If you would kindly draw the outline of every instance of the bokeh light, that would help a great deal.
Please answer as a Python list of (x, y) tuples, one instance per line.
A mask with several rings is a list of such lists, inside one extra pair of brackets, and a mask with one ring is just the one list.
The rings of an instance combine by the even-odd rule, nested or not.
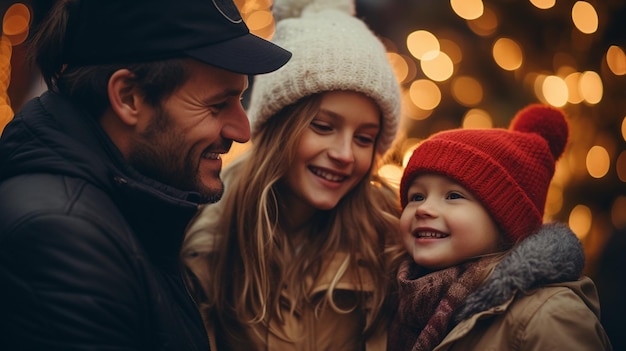
[(568, 99), (568, 89), (566, 81), (557, 76), (548, 76), (543, 80), (542, 89), (542, 93), (546, 101), (550, 104), (556, 107), (561, 107), (567, 103)]
[(440, 45), (438, 40), (433, 33), (424, 30), (418, 30), (409, 34), (406, 41), (407, 45), (407, 48), (412, 55), (419, 60), (426, 59), (434, 57), (439, 54), (440, 49)]
[(523, 60), (523, 54), (520, 46), (513, 40), (509, 38), (500, 38), (494, 42), (492, 51), (495, 62), (503, 69), (508, 71), (512, 71), (517, 69), (521, 67)]
[(454, 66), (451, 60), (448, 55), (440, 51), (436, 56), (425, 59), (420, 60), (420, 66), (425, 75), (432, 80), (440, 82), (449, 79), (452, 75), (454, 70)]
[(609, 68), (613, 74), (620, 76), (626, 74), (626, 55), (620, 46), (612, 45), (608, 49), (606, 55), (606, 61)]
[(393, 164), (386, 164), (379, 168), (378, 172), (381, 177), (385, 179), (393, 186), (399, 188), (401, 177), (402, 179), (403, 168), (397, 165)]
[(580, 92), (580, 77), (583, 75), (579, 72), (574, 72), (567, 75), (564, 80), (567, 87), (568, 95), (568, 102), (574, 104), (581, 103), (584, 99)]
[(593, 5), (585, 1), (577, 1), (574, 5), (572, 9), (572, 18), (573, 22), (577, 29), (586, 34), (590, 34), (595, 32), (598, 28), (598, 16)]
[(602, 100), (603, 94), (603, 85), (602, 80), (600, 76), (597, 72), (591, 71), (586, 71), (582, 73), (579, 82), (579, 89), (581, 94), (586, 102), (590, 104), (598, 104)]
[(491, 35), (495, 33), (498, 27), (498, 18), (494, 11), (485, 6), (483, 14), (479, 17), (473, 20), (468, 20), (468, 26), (472, 31), (478, 35), (486, 37)]
[(540, 9), (548, 9), (552, 8), (556, 4), (556, 0), (530, 0), (530, 3)]
[(586, 165), (589, 175), (595, 178), (602, 178), (608, 173), (610, 165), (610, 159), (609, 155), (607, 151), (604, 147), (597, 145), (592, 147), (587, 154), (586, 161)]
[(424, 79), (420, 79), (413, 82), (410, 86), (410, 98), (414, 105), (424, 110), (432, 110), (438, 106), (441, 101), (441, 92), (437, 85), (433, 82), (429, 80)]
[(578, 238), (583, 239), (587, 236), (591, 228), (592, 220), (592, 214), (590, 208), (584, 205), (580, 204), (574, 207), (571, 211), (569, 217), (568, 223), (573, 232), (577, 235)]
[(476, 129), (493, 128), (493, 122), (491, 116), (484, 110), (475, 108), (469, 110), (465, 115), (463, 119), (462, 126), (465, 129)]
[(479, 18), (483, 13), (484, 5), (482, 0), (450, 0), (450, 4), (454, 12), (460, 17), (466, 20), (473, 20)]
[(476, 79), (472, 77), (468, 76), (458, 76), (452, 81), (451, 90), (453, 98), (463, 105), (468, 106), (474, 106), (478, 105), (482, 101), (484, 94), (482, 86), (480, 82)]
[(22, 3), (15, 3), (8, 8), (3, 17), (2, 30), (4, 36), (8, 38), (14, 46), (23, 43), (27, 38), (29, 31), (29, 27), (31, 20), (31, 13), (29, 7)]

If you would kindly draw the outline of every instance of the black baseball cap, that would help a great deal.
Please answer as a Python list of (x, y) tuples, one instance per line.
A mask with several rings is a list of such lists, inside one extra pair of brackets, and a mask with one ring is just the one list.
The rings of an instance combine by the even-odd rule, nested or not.
[(232, 0), (80, 0), (71, 6), (64, 50), (64, 63), (71, 65), (89, 65), (142, 62), (188, 56), (217, 67), (242, 74), (259, 74), (271, 72), (283, 66), (291, 57), (290, 52), (262, 38), (251, 34)]

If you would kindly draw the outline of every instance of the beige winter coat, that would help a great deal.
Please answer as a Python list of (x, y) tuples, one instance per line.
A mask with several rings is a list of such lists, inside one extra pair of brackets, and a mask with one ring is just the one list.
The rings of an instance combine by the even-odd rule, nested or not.
[(594, 283), (586, 276), (577, 281), (548, 285), (524, 294), (518, 291), (513, 297), (503, 304), (475, 314), (457, 325), (433, 351), (503, 350), (538, 351), (557, 350), (578, 351), (591, 351), (612, 350), (610, 343), (599, 321), (600, 312), (598, 296)]
[[(315, 315), (313, 304), (307, 304), (296, 316), (290, 316), (285, 306), (283, 310), (285, 319), (284, 325), (272, 320), (269, 329), (260, 324), (245, 327), (246, 340), (239, 344), (231, 340), (232, 350), (296, 351), (324, 351), (329, 350), (354, 351), (377, 351), (386, 350), (387, 331), (381, 326), (381, 331), (364, 342), (362, 333), (364, 328), (366, 310), (360, 307), (350, 312), (342, 313), (335, 312), (329, 305)], [(219, 202), (205, 207), (202, 212), (191, 225), (188, 230), (183, 257), (189, 256), (194, 248), (201, 247), (203, 253), (208, 254), (216, 249), (217, 234), (212, 231), (223, 210)], [(358, 273), (354, 271), (343, 275), (335, 288), (335, 299), (341, 307), (352, 307), (357, 300), (356, 295), (373, 291), (373, 283), (369, 274), (366, 270), (360, 268)], [(332, 257), (327, 268), (316, 282), (310, 281), (313, 301), (325, 294), (337, 269), (346, 257), (346, 253), (340, 253)], [(211, 278), (206, 269), (206, 262), (201, 259), (186, 259), (188, 265), (199, 279), (199, 283), (206, 291), (207, 283)], [(226, 334), (218, 329), (211, 320), (204, 320), (208, 331), (212, 351), (228, 351), (216, 345), (216, 333), (223, 338)], [(359, 274), (362, 282), (362, 290), (359, 289)], [(288, 291), (282, 291), (283, 295), (287, 295)], [(255, 333), (263, 337), (256, 337)]]
[[(249, 336), (245, 342), (238, 344), (234, 340), (230, 340), (233, 350), (301, 351), (328, 351), (332, 350), (351, 351), (363, 350), (372, 351), (386, 350), (386, 332), (382, 332), (364, 342), (362, 334), (365, 320), (365, 312), (360, 308), (352, 308), (357, 300), (355, 295), (364, 292), (373, 291), (372, 282), (365, 270), (358, 273), (354, 271), (350, 274), (345, 274), (337, 284), (335, 295), (338, 307), (353, 310), (342, 313), (336, 312), (329, 306), (324, 307), (316, 317), (313, 304), (308, 304), (294, 315), (290, 315), (286, 307), (283, 309), (285, 320), (283, 324), (273, 319), (268, 329), (260, 324), (248, 325), (246, 331)], [(313, 301), (326, 293), (334, 274), (346, 256), (340, 253), (335, 256), (326, 270), (316, 282), (311, 281)], [(212, 350), (224, 351), (215, 344), (215, 330), (210, 326), (209, 331), (212, 344)], [(363, 290), (359, 289), (357, 274), (361, 275), (363, 282)], [(283, 295), (289, 294), (284, 290)], [(262, 336), (260, 339), (255, 334)]]

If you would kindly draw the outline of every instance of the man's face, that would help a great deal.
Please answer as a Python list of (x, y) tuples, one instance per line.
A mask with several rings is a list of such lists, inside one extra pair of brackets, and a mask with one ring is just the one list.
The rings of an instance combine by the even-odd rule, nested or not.
[(241, 102), (241, 97), (248, 84), (247, 76), (227, 71), (190, 60), (190, 79), (179, 89), (162, 103), (160, 108), (155, 108), (151, 116), (132, 140), (128, 159), (131, 165), (144, 175), (181, 190), (199, 192), (211, 202), (219, 201), (224, 187), (220, 177), (222, 162), (220, 155), (229, 151), (233, 141), (244, 143), (250, 139), (250, 126)]

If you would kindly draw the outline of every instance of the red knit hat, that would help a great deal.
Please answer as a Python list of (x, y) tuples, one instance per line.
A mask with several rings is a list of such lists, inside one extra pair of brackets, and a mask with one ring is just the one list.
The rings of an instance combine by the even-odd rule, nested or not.
[(534, 232), (542, 224), (545, 203), (549, 184), (554, 174), (555, 162), (564, 151), (568, 137), (568, 125), (562, 111), (548, 106), (533, 104), (519, 111), (512, 121), (509, 130), (502, 129), (454, 130), (437, 133), (419, 145), (413, 153), (404, 171), (400, 186), (401, 203), (403, 208), (407, 205), (407, 189), (418, 174), (429, 173), (442, 174), (460, 183), (480, 199), (492, 217), (508, 237), (514, 241), (525, 237)]

